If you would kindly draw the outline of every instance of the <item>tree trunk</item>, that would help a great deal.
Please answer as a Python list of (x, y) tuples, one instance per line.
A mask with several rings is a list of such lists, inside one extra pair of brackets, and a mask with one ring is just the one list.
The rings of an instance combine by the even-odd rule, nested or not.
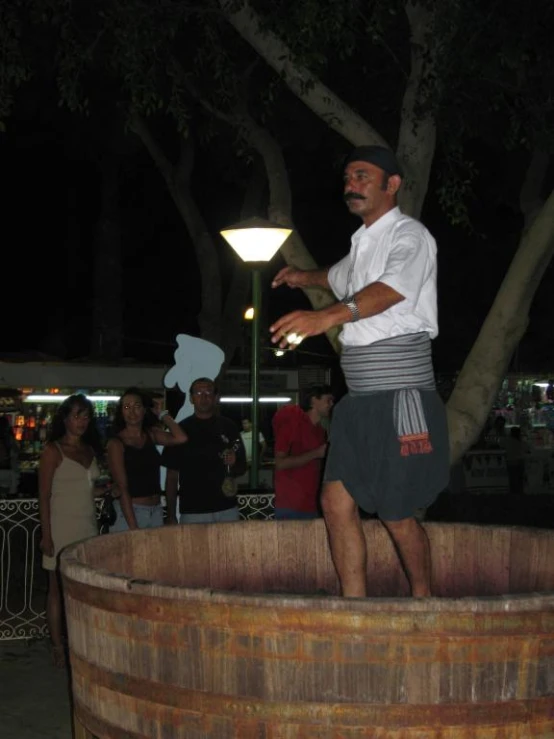
[(522, 239), (493, 305), (465, 362), (447, 404), (450, 435), (451, 461), (455, 463), (476, 440), (485, 422), (515, 349), (527, 327), (529, 307), (546, 269), (554, 254), (554, 190)]
[[(224, 351), (225, 361), (220, 374), (222, 377), (233, 357), (240, 340), (241, 308), (246, 300), (250, 284), (248, 271), (242, 268), (235, 268), (223, 309), (221, 272), (218, 248), (193, 198), (190, 187), (190, 180), (193, 164), (193, 156), (192, 145), (183, 140), (178, 167), (173, 167), (155, 140), (143, 119), (135, 117), (132, 124), (133, 130), (141, 139), (148, 150), (162, 175), (174, 202), (185, 224), (194, 246), (202, 282), (201, 301), (201, 310), (198, 318), (201, 337), (217, 345)], [(251, 207), (252, 190), (248, 189), (244, 207)], [(256, 195), (259, 196), (262, 190), (256, 181)]]
[(201, 337), (221, 347), (222, 339), (222, 285), (218, 250), (191, 193), (190, 186), (190, 176), (193, 164), (193, 154), (192, 143), (182, 140), (179, 163), (176, 167), (172, 165), (151, 133), (145, 121), (140, 116), (134, 116), (131, 123), (132, 130), (140, 138), (152, 157), (165, 182), (171, 196), (184, 222), (192, 241), (195, 251), (202, 284), (201, 309), (198, 318)]
[[(270, 221), (293, 229), (292, 233), (279, 249), (287, 264), (305, 270), (317, 269), (317, 265), (294, 226), (292, 219), (292, 198), (288, 173), (280, 145), (266, 128), (260, 126), (248, 115), (242, 114), (239, 119), (241, 131), (248, 142), (260, 155), (264, 163), (269, 189), (268, 217)], [(304, 291), (315, 311), (337, 302), (330, 291), (314, 289), (305, 289)], [(340, 351), (338, 336), (341, 327), (335, 327), (325, 334), (336, 352)]]
[(192, 195), (190, 182), (194, 160), (194, 150), (192, 138), (181, 139), (180, 156), (170, 188), (170, 192), (185, 223), (193, 243), (201, 276), (201, 306), (198, 319), (201, 337), (219, 346), (222, 342), (222, 282), (218, 250)]
[(428, 189), (430, 173), (436, 146), (436, 127), (434, 118), (430, 115), (419, 116), (417, 111), (425, 107), (426, 100), (425, 85), (426, 80), (433, 70), (433, 63), (429, 53), (428, 40), (432, 27), (432, 19), (430, 13), (419, 4), (408, 2), (406, 8), (410, 29), (411, 67), (403, 99), (397, 153), (404, 169), (404, 178), (399, 198), (402, 211), (417, 218), (421, 212)]

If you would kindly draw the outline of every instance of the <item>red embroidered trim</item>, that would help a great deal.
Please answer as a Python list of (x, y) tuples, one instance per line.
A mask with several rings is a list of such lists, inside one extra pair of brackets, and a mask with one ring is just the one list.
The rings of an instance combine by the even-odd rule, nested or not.
[(427, 432), (422, 434), (416, 434), (399, 437), (400, 445), (400, 452), (401, 456), (406, 457), (415, 454), (428, 454), (434, 451)]

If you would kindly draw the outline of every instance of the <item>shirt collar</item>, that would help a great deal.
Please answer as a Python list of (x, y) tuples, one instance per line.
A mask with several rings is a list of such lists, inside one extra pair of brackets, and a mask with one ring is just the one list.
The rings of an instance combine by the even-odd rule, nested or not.
[(395, 206), (394, 208), (388, 211), (376, 221), (368, 227), (362, 224), (362, 225), (353, 235), (353, 239), (358, 241), (363, 237), (375, 238), (377, 237), (397, 220), (402, 216), (399, 206)]

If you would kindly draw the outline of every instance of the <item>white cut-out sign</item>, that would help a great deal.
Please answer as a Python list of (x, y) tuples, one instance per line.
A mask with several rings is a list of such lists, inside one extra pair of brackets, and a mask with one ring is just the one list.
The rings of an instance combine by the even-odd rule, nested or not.
[[(204, 377), (214, 380), (218, 375), (224, 360), (224, 353), (219, 347), (212, 343), (202, 339), (184, 334), (180, 334), (176, 336), (177, 348), (174, 353), (175, 364), (168, 371), (164, 377), (164, 386), (169, 389), (177, 386), (184, 394), (184, 403), (175, 416), (175, 420), (179, 422), (191, 415), (193, 410), (189, 395), (189, 389), (193, 381), (200, 377)], [(161, 490), (165, 490), (166, 468), (161, 466), (160, 473)], [(158, 451), (162, 451), (163, 447), (158, 447)]]
[(193, 414), (193, 408), (189, 396), (189, 388), (193, 381), (200, 377), (204, 377), (214, 380), (218, 375), (224, 360), (224, 353), (219, 347), (212, 343), (202, 339), (184, 334), (180, 334), (176, 336), (177, 346), (174, 355), (175, 365), (169, 369), (164, 378), (164, 384), (167, 389), (178, 386), (185, 396), (183, 405), (176, 415), (175, 420), (178, 422)]

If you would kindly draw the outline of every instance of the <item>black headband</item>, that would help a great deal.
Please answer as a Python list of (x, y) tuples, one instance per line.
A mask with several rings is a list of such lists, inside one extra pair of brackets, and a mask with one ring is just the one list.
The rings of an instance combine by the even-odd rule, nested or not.
[(374, 145), (358, 146), (351, 151), (345, 161), (345, 167), (349, 164), (356, 161), (363, 161), (375, 165), (390, 175), (398, 175), (403, 178), (402, 170), (393, 152), (385, 147)]

